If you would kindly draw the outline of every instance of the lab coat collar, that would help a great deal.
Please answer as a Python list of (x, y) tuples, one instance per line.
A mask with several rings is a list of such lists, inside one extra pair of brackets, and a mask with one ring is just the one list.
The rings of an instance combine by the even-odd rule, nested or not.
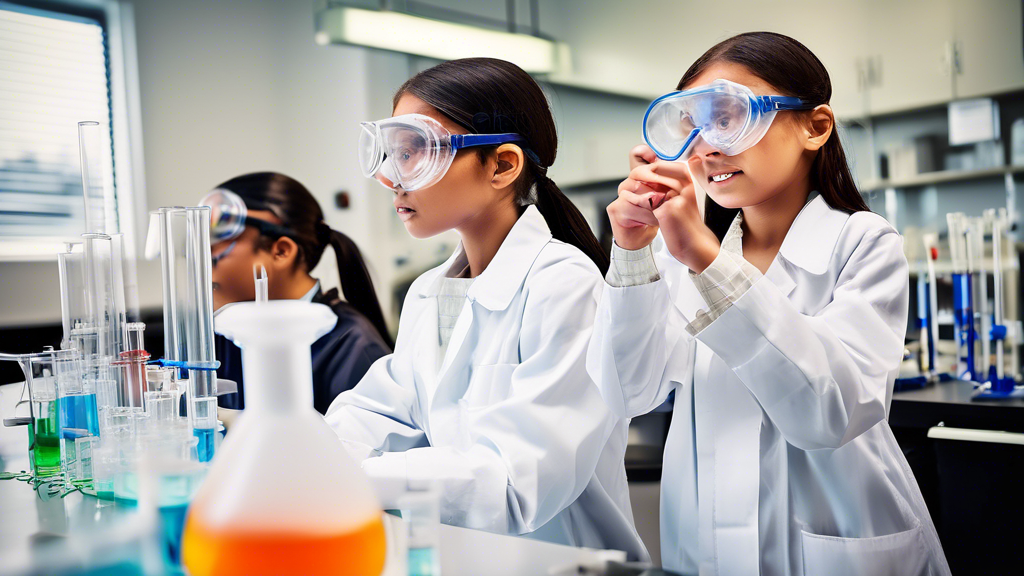
[(791, 263), (815, 275), (822, 275), (828, 270), (832, 255), (844, 226), (850, 215), (845, 212), (831, 208), (819, 194), (806, 203), (792, 225), (784, 240), (780, 250), (781, 256)]
[(301, 301), (310, 302), (314, 302), (318, 295), (322, 294), (321, 289), (320, 281), (318, 279), (312, 288), (303, 296), (298, 299)]
[[(477, 303), (492, 311), (504, 310), (518, 292), (534, 262), (542, 249), (553, 237), (544, 218), (535, 205), (529, 205), (505, 238), (494, 257), (487, 267), (474, 281), (467, 294), (467, 299)], [(455, 263), (465, 255), (462, 243), (446, 262), (428, 273), (434, 275), (431, 280), (423, 283), (423, 287), (419, 292), (419, 297), (434, 297), (438, 295), (443, 278)]]

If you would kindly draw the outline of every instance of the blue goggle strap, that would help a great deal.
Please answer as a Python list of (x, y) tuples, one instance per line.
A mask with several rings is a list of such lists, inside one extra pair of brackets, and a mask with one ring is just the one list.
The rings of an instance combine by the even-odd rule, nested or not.
[[(500, 145), (506, 143), (515, 143), (526, 144), (526, 139), (519, 134), (511, 133), (501, 133), (499, 134), (458, 134), (450, 136), (450, 144), (453, 150), (458, 150), (464, 148), (480, 146)], [(527, 146), (521, 146), (525, 155), (536, 164), (540, 165), (540, 158)]]
[(450, 136), (450, 141), (452, 148), (457, 150), (463, 148), (479, 146), (497, 145), (506, 143), (519, 142), (525, 142), (524, 138), (518, 134), (510, 133), (502, 133), (500, 134), (459, 134)]
[(755, 99), (762, 113), (771, 111), (788, 110), (804, 110), (813, 109), (815, 106), (809, 104), (797, 97), (779, 96), (757, 96)]

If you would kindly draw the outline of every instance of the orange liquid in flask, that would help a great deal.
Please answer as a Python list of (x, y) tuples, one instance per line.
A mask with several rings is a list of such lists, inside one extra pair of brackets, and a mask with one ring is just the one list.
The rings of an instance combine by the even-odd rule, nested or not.
[(183, 563), (193, 576), (219, 576), (273, 574), (294, 574), (380, 575), (383, 569), (386, 552), (385, 532), (382, 522), (378, 517), (348, 532), (334, 535), (310, 534), (299, 534), (288, 532), (258, 532), (230, 529), (212, 530), (203, 525), (192, 516), (187, 522), (183, 539)]

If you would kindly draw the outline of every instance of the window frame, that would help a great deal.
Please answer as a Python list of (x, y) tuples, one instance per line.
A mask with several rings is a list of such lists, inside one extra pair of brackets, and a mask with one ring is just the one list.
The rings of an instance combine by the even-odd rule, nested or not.
[[(100, 21), (105, 31), (110, 99), (110, 119), (113, 145), (114, 179), (118, 218), (118, 230), (125, 235), (126, 258), (134, 258), (140, 249), (140, 231), (145, 229), (147, 218), (140, 96), (133, 6), (116, 0), (3, 0), (10, 4), (92, 18)], [(38, 262), (55, 261), (58, 253), (65, 251), (66, 243), (79, 240), (75, 235), (61, 236), (16, 236), (0, 237), (0, 262)]]

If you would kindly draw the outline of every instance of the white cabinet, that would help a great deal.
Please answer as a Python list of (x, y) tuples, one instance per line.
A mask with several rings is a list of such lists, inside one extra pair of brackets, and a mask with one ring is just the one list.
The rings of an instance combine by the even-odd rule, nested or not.
[(955, 92), (957, 98), (991, 95), (1024, 87), (1024, 39), (1022, 35), (1022, 3), (1018, 0), (956, 0), (954, 7), (954, 29), (957, 58)]
[(870, 0), (865, 3), (868, 10), (868, 25), (863, 32), (862, 56), (860, 60), (867, 86), (868, 113), (877, 114), (915, 108), (944, 102), (953, 98), (953, 81), (950, 69), (949, 58), (953, 37), (953, 4), (967, 0)]
[(866, 4), (868, 16), (859, 63), (863, 80), (867, 78), (867, 112), (877, 114), (923, 107), (955, 99), (997, 94), (1024, 87), (1024, 41), (1022, 33), (1022, 5), (1018, 0), (869, 0)]

